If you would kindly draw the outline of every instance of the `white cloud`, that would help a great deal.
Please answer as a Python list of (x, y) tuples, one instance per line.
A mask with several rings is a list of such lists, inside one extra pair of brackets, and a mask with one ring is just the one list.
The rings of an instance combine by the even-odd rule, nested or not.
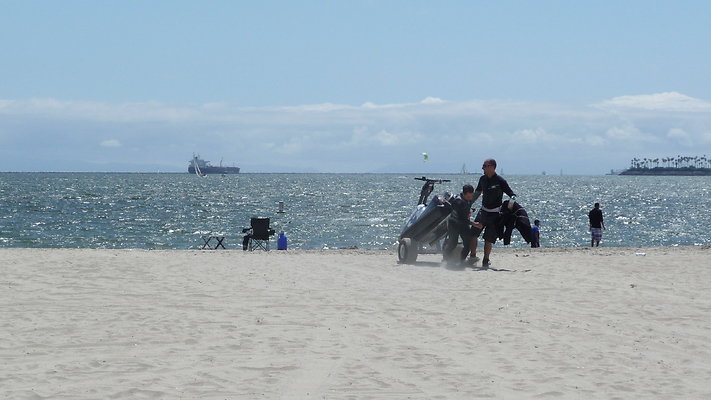
[(629, 124), (624, 126), (614, 126), (609, 128), (606, 132), (606, 137), (616, 140), (629, 141), (633, 141), (643, 139), (644, 136), (639, 129), (635, 126)]
[(371, 102), (366, 102), (361, 105), (362, 108), (369, 109), (374, 109), (379, 107), (375, 104)]
[(423, 104), (441, 104), (445, 102), (440, 98), (434, 97), (433, 97), (427, 97), (420, 102)]
[(307, 137), (303, 137), (301, 138), (292, 138), (285, 142), (278, 145), (275, 150), (279, 153), (283, 155), (290, 155), (297, 154), (303, 151), (305, 143), (310, 139)]
[(329, 112), (350, 109), (355, 108), (351, 106), (329, 103), (322, 103), (320, 104), (311, 104), (295, 106), (269, 107), (252, 107), (244, 108), (243, 111), (276, 111), (300, 113), (301, 112)]
[(120, 141), (116, 139), (109, 139), (101, 142), (100, 145), (102, 147), (112, 148), (121, 147), (122, 145)]
[(653, 133), (648, 132), (644, 132), (635, 125), (628, 122), (626, 124), (613, 126), (607, 130), (605, 135), (609, 142), (613, 144), (630, 143), (659, 143), (662, 139), (662, 138)]
[(471, 146), (477, 146), (472, 148), (475, 148), (481, 146), (493, 146), (497, 141), (497, 136), (501, 136), (494, 133), (486, 132), (474, 132), (476, 133), (465, 134), (465, 138), (467, 138), (462, 140), (458, 137), (448, 137), (452, 142), (456, 142), (460, 140), (467, 143)]
[(627, 109), (630, 110), (650, 110), (680, 112), (711, 112), (711, 103), (706, 101), (687, 96), (677, 92), (665, 92), (656, 94), (620, 96), (597, 104), (595, 106), (603, 109), (612, 110), (616, 109), (623, 110)]
[(338, 144), (353, 147), (367, 147), (375, 145), (386, 146), (408, 145), (422, 142), (423, 138), (421, 134), (409, 132), (393, 132), (383, 129), (374, 133), (366, 126), (359, 126), (354, 128), (349, 140)]
[[(711, 139), (711, 112), (701, 112), (708, 102), (675, 93), (668, 94), (617, 97), (589, 107), (549, 103), (491, 100), (455, 102), (429, 97), (418, 102), (378, 105), (370, 102), (354, 106), (328, 103), (282, 107), (240, 107), (227, 103), (209, 103), (192, 106), (178, 106), (154, 102), (116, 104), (68, 101), (54, 99), (0, 100), (0, 171), (6, 163), (17, 169), (25, 160), (42, 159), (49, 171), (57, 160), (93, 160), (140, 165), (156, 162), (181, 170), (192, 152), (199, 152), (209, 159), (225, 158), (226, 162), (236, 162), (250, 172), (250, 167), (285, 171), (312, 170), (323, 172), (372, 171), (376, 168), (396, 172), (421, 169), (421, 159), (413, 156), (427, 151), (431, 156), (428, 169), (457, 172), (462, 163), (478, 163), (483, 155), (492, 156), (507, 164), (506, 172), (527, 171), (531, 162), (548, 171), (563, 168), (573, 174), (573, 163), (583, 174), (599, 166), (602, 172), (626, 166), (632, 157), (654, 156), (659, 153), (688, 152), (689, 143), (708, 143)], [(99, 144), (104, 148), (115, 148), (113, 152), (99, 152), (96, 145), (96, 131), (108, 138)], [(595, 163), (582, 162), (581, 157), (595, 158)], [(27, 137), (28, 141), (14, 141), (15, 137)]]
[(515, 131), (512, 135), (512, 139), (517, 142), (527, 144), (532, 144), (545, 142), (557, 139), (552, 135), (547, 133), (545, 129), (539, 128), (534, 129), (523, 129)]
[(599, 136), (593, 135), (589, 136), (586, 136), (584, 140), (585, 143), (590, 145), (593, 146), (600, 147), (604, 146), (609, 142), (603, 138)]
[(687, 132), (682, 129), (678, 128), (672, 128), (667, 132), (667, 137), (685, 146), (692, 146), (693, 143)]
[(397, 136), (385, 130), (382, 130), (376, 134), (374, 138), (380, 144), (385, 146), (389, 146), (396, 145), (399, 141)]
[(596, 147), (601, 149), (610, 144), (610, 140), (598, 135), (585, 135), (587, 136), (574, 137), (569, 139), (570, 143), (580, 146), (584, 146), (584, 151), (590, 153), (590, 146)]

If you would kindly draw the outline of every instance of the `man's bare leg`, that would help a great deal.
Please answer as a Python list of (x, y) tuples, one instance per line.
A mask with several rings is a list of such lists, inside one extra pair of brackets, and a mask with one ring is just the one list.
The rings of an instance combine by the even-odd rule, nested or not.
[(489, 257), (491, 253), (493, 245), (493, 243), (486, 241), (485, 240), (484, 249), (484, 253), (483, 266), (488, 266), (489, 261)]

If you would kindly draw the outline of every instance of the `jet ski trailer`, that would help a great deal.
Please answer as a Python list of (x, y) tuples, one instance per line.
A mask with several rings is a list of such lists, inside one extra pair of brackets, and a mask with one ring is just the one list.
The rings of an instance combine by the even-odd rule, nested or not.
[(449, 193), (439, 196), (435, 195), (427, 204), (427, 199), (434, 189), (434, 185), (451, 181), (443, 179), (430, 179), (423, 177), (414, 179), (424, 182), (417, 206), (404, 226), (399, 238), (398, 253), (399, 262), (411, 264), (416, 261), (418, 254), (436, 254), (442, 251), (441, 240), (447, 235), (447, 218), (451, 212), (451, 205), (448, 201), (453, 197)]

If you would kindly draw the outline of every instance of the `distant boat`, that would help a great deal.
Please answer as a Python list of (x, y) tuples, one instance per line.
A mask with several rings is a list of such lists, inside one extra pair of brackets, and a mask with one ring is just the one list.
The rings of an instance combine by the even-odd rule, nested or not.
[(465, 162), (462, 166), (461, 171), (460, 169), (460, 174), (464, 175), (469, 174), (469, 172), (466, 167), (466, 166)]
[(195, 174), (200, 176), (204, 176), (208, 174), (240, 174), (240, 167), (235, 167), (223, 166), (221, 161), (219, 166), (215, 166), (211, 165), (209, 161), (201, 159), (199, 155), (192, 154), (194, 155), (188, 167), (188, 173)]
[[(201, 170), (200, 165), (205, 163), (200, 163), (198, 157), (196, 157), (194, 153), (193, 155), (193, 159), (191, 160), (191, 164), (188, 169), (188, 173), (194, 173), (198, 176), (202, 177), (206, 177), (206, 173), (205, 175)], [(192, 167), (192, 172), (191, 171), (190, 167), (191, 169)]]

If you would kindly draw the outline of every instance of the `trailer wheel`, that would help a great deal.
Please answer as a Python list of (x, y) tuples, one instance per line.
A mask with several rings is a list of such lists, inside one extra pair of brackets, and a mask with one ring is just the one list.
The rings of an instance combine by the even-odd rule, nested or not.
[(418, 244), (412, 242), (411, 238), (404, 238), (400, 240), (398, 250), (398, 258), (401, 263), (412, 264), (416, 261), (418, 254)]

